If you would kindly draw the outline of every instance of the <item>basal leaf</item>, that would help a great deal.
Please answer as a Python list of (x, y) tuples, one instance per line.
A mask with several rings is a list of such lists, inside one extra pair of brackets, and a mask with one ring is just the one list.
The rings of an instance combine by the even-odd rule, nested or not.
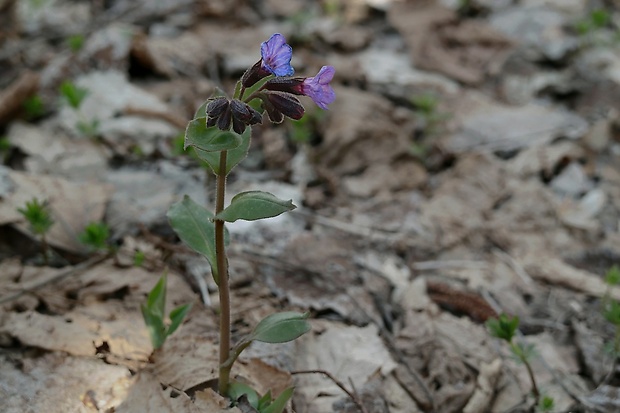
[(144, 320), (147, 327), (153, 348), (156, 349), (160, 348), (163, 344), (166, 336), (165, 331), (165, 326), (162, 318), (150, 311), (146, 305), (142, 304), (141, 309)]
[(286, 201), (278, 198), (272, 194), (261, 191), (250, 191), (238, 193), (231, 201), (231, 204), (217, 215), (215, 218), (230, 222), (234, 222), (239, 219), (250, 221), (277, 216), (285, 212), (295, 209), (296, 207), (291, 200)]
[(166, 332), (166, 336), (173, 334), (180, 325), (187, 314), (191, 309), (192, 305), (193, 304), (189, 303), (184, 305), (179, 306), (172, 310), (169, 315), (171, 322)]
[(236, 401), (245, 394), (250, 405), (255, 409), (257, 409), (259, 400), (258, 393), (248, 385), (238, 382), (231, 382), (229, 388), (228, 395), (232, 401)]
[(282, 413), (288, 401), (293, 396), (294, 388), (295, 387), (291, 387), (286, 389), (267, 407), (260, 412), (263, 413)]
[(165, 273), (159, 280), (158, 282), (149, 293), (147, 297), (147, 307), (150, 312), (159, 317), (162, 321), (164, 317), (166, 295), (166, 285), (167, 281)]

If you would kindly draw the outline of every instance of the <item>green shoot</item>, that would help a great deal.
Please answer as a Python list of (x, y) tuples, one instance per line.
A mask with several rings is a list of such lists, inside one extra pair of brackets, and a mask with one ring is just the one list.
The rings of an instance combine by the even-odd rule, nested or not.
[(46, 238), (46, 234), (51, 228), (54, 223), (48, 204), (45, 202), (41, 202), (35, 197), (34, 199), (26, 203), (25, 207), (17, 209), (18, 212), (23, 215), (28, 222), (33, 233), (41, 238), (41, 246), (45, 265), (48, 265), (48, 246)]
[(80, 107), (82, 102), (88, 93), (88, 89), (78, 87), (70, 81), (64, 81), (60, 87), (60, 92), (61, 96), (65, 99), (69, 106), (76, 110)]
[(89, 122), (87, 121), (82, 121), (82, 120), (77, 122), (76, 126), (79, 132), (88, 137), (93, 137), (98, 135), (99, 120), (95, 119)]
[(591, 12), (588, 16), (580, 20), (575, 23), (574, 27), (577, 33), (583, 36), (593, 32), (604, 28), (610, 24), (611, 20), (611, 16), (610, 12), (604, 9), (596, 9)]
[(24, 101), (23, 106), (26, 112), (26, 114), (29, 119), (33, 119), (42, 116), (45, 110), (42, 98), (38, 95), (34, 95)]
[(514, 339), (519, 323), (519, 319), (516, 315), (512, 317), (502, 313), (497, 319), (490, 319), (485, 323), (492, 336), (506, 341), (510, 346), (512, 352), (516, 359), (526, 367), (532, 386), (532, 391), (535, 401), (535, 405), (539, 404), (541, 395), (536, 382), (534, 374), (529, 361), (532, 357), (534, 353), (534, 347), (531, 345), (524, 345), (520, 343), (515, 343)]
[(610, 295), (612, 286), (618, 285), (620, 282), (620, 269), (618, 265), (614, 265), (605, 273), (605, 281), (607, 284), (607, 289), (602, 300), (602, 313), (606, 320), (613, 324), (615, 328), (615, 332), (613, 342), (607, 343), (606, 347), (612, 356), (612, 364), (610, 372), (605, 380), (611, 377), (613, 372), (616, 370), (618, 356), (620, 356), (620, 302), (611, 298)]
[(85, 39), (84, 35), (80, 34), (70, 35), (66, 40), (66, 42), (69, 47), (73, 53), (77, 53), (83, 47)]
[(36, 197), (32, 201), (26, 202), (25, 208), (18, 208), (18, 210), (27, 220), (33, 233), (37, 235), (42, 235), (46, 234), (54, 223), (50, 213), (48, 204), (45, 202), (40, 202)]
[(145, 259), (145, 255), (143, 251), (137, 250), (134, 254), (134, 266), (139, 267), (141, 267), (143, 264)]
[(79, 236), (80, 242), (87, 246), (92, 250), (96, 251), (109, 250), (109, 245), (107, 241), (109, 237), (109, 228), (105, 223), (101, 222), (92, 222), (87, 225), (83, 231)]
[(610, 286), (616, 285), (620, 284), (620, 267), (617, 265), (613, 265), (607, 272), (605, 276), (605, 282)]
[(161, 348), (168, 337), (176, 331), (191, 308), (191, 303), (179, 306), (172, 310), (169, 315), (170, 323), (166, 324), (164, 320), (167, 282), (167, 276), (164, 274), (148, 295), (146, 303), (141, 305), (141, 309), (145, 323), (149, 331), (152, 345), (155, 350)]
[(0, 160), (5, 161), (8, 155), (12, 145), (8, 137), (4, 136), (0, 137)]
[(555, 408), (555, 402), (553, 398), (549, 396), (545, 395), (546, 396), (543, 396), (538, 404), (537, 409), (540, 413), (541, 412), (545, 413), (553, 411)]
[(250, 387), (242, 383), (236, 382), (231, 382), (229, 390), (229, 395), (230, 399), (236, 402), (243, 396), (247, 397), (247, 401), (254, 410), (260, 413), (282, 413), (287, 403), (292, 397), (294, 388), (287, 388), (273, 401), (270, 390), (261, 397), (260, 398), (256, 391)]

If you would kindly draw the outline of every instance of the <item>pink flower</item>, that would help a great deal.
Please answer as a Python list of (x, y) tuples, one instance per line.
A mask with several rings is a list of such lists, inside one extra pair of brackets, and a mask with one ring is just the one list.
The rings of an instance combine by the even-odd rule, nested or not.
[(334, 67), (330, 66), (323, 66), (315, 77), (309, 77), (303, 80), (301, 87), (302, 94), (310, 97), (321, 109), (327, 109), (327, 105), (331, 104), (335, 99), (336, 95), (333, 89), (329, 84), (333, 78), (335, 73)]

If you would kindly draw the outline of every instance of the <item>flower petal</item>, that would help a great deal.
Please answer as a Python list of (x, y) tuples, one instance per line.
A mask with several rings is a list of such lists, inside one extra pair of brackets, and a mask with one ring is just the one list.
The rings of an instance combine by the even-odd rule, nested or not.
[(262, 66), (276, 76), (293, 76), (294, 70), (290, 63), (292, 56), (292, 47), (286, 43), (284, 36), (279, 33), (275, 33), (266, 42), (261, 43), (261, 48)]

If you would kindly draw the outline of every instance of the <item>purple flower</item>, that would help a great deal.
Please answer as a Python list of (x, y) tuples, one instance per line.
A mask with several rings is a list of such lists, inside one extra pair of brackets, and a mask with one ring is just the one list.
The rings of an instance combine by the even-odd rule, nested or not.
[(262, 68), (276, 76), (291, 76), (294, 74), (294, 70), (290, 63), (292, 56), (292, 47), (286, 43), (286, 40), (283, 35), (279, 33), (274, 33), (267, 41), (262, 43), (261, 46)]
[(309, 77), (303, 80), (301, 87), (302, 94), (310, 97), (321, 109), (327, 109), (327, 105), (331, 104), (335, 99), (335, 93), (333, 89), (329, 84), (333, 78), (335, 71), (334, 67), (330, 66), (323, 66), (315, 77)]
[(275, 78), (266, 82), (262, 88), (271, 91), (277, 91), (308, 96), (322, 109), (327, 109), (327, 105), (331, 104), (335, 99), (335, 93), (333, 89), (329, 84), (335, 73), (335, 69), (331, 66), (323, 66), (315, 77), (301, 78), (302, 77), (288, 78)]
[(290, 63), (292, 56), (292, 47), (287, 44), (283, 35), (276, 33), (271, 36), (267, 41), (261, 44), (261, 59), (244, 73), (240, 81), (245, 88), (250, 87), (260, 80), (271, 75), (275, 75), (276, 77), (289, 76), (293, 75), (294, 70)]

